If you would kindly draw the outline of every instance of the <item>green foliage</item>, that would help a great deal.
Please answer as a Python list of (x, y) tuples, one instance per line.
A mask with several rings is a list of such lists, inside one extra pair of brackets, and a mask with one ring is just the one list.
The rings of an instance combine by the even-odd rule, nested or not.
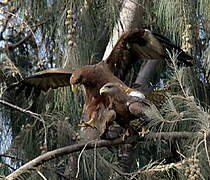
[[(168, 93), (165, 101), (160, 111), (155, 109), (146, 113), (150, 116), (152, 120), (149, 126), (151, 129), (151, 131), (162, 132), (168, 132), (170, 135), (170, 132), (194, 132), (195, 135), (187, 139), (165, 142), (158, 140), (159, 138), (157, 136), (157, 155), (160, 159), (164, 150), (165, 151), (167, 147), (172, 147), (172, 145), (176, 145), (180, 158), (186, 161), (192, 158), (198, 159), (195, 162), (189, 161), (187, 164), (183, 162), (181, 169), (176, 166), (176, 170), (181, 171), (188, 172), (188, 168), (192, 168), (191, 166), (201, 167), (202, 171), (199, 171), (198, 174), (199, 178), (204, 179), (208, 178), (209, 170), (208, 166), (209, 156), (208, 148), (206, 143), (207, 139), (206, 138), (200, 139), (200, 137), (196, 136), (196, 132), (201, 132), (205, 134), (209, 132), (210, 122), (209, 108), (206, 109), (206, 104), (202, 106), (197, 98), (197, 94), (192, 90), (194, 81), (186, 83), (186, 79), (192, 76), (190, 73), (186, 73), (188, 68), (178, 68), (173, 62), (171, 68), (172, 71), (171, 76), (168, 82), (168, 88), (171, 89), (172, 93)], [(186, 176), (181, 176), (182, 172), (180, 172), (179, 179), (184, 179), (190, 176), (190, 171)], [(167, 172), (165, 165), (160, 167), (164, 169), (162, 170)], [(150, 170), (153, 171), (153, 168), (157, 168), (152, 166)], [(172, 62), (176, 59), (173, 57)], [(165, 174), (160, 174), (161, 176)], [(173, 91), (175, 90), (175, 94)]]
[[(16, 168), (27, 161), (47, 151), (75, 143), (77, 139), (78, 124), (81, 116), (83, 105), (82, 90), (75, 95), (71, 93), (69, 88), (64, 88), (46, 93), (39, 98), (32, 96), (30, 101), (12, 94), (5, 94), (5, 82), (9, 82), (26, 75), (50, 67), (65, 67), (70, 69), (101, 60), (113, 28), (118, 19), (121, 6), (123, 1), (109, 0), (52, 0), (48, 1), (44, 0), (13, 0), (5, 7), (6, 11), (12, 13), (12, 17), (7, 26), (13, 29), (11, 37), (6, 34), (5, 42), (16, 43), (23, 39), (31, 32), (31, 36), (20, 45), (6, 49), (0, 47), (1, 54), (0, 59), (0, 97), (4, 93), (4, 98), (14, 104), (38, 113), (43, 117), (43, 121), (27, 115), (1, 108), (3, 114), (0, 126), (0, 147), (9, 147), (5, 153), (9, 153), (22, 160), (13, 160), (11, 165)], [(176, 56), (171, 56), (173, 66), (160, 74), (162, 78), (159, 83), (168, 82), (161, 86), (166, 86), (174, 93), (168, 94), (161, 111), (156, 111), (148, 112), (153, 120), (150, 125), (152, 130), (156, 132), (186, 131), (191, 132), (206, 132), (210, 127), (209, 111), (210, 99), (208, 83), (209, 79), (209, 57), (208, 53), (209, 29), (209, 0), (198, 0), (194, 1), (180, 0), (161, 0), (157, 1), (139, 1), (139, 5), (144, 7), (144, 23), (151, 29), (169, 37), (178, 44), (184, 44), (183, 35), (186, 31), (192, 45), (191, 52), (198, 59), (194, 68), (176, 67), (175, 62)], [(192, 167), (197, 170), (201, 168), (198, 172), (200, 179), (208, 179), (209, 172), (207, 147), (206, 140), (194, 136), (188, 140), (170, 141), (160, 141), (157, 136), (157, 142), (147, 142), (142, 145), (138, 145), (139, 150), (135, 165), (136, 174), (135, 178), (175, 179), (174, 173), (180, 179), (187, 179), (190, 175), (188, 171)], [(101, 156), (97, 153), (97, 162), (95, 158), (95, 151), (91, 151), (82, 155), (80, 174), (80, 179), (93, 179), (96, 172), (98, 179), (106, 179), (112, 175), (113, 168), (111, 165), (117, 163), (116, 152), (111, 152), (104, 149), (100, 152)], [(77, 161), (78, 154), (66, 157), (62, 157), (44, 164), (37, 170), (31, 171), (20, 178), (25, 179), (41, 179), (41, 174), (50, 179), (59, 179), (58, 171), (62, 174)], [(69, 44), (68, 31), (70, 26), (66, 24), (68, 11), (70, 9), (74, 17), (71, 26), (75, 26), (74, 36), (71, 40), (76, 44), (72, 48)], [(0, 159), (0, 174), (7, 175), (13, 170), (5, 164), (5, 159)], [(170, 151), (175, 147), (179, 153), (178, 158), (182, 162), (178, 162), (171, 158), (174, 154)], [(2, 141), (5, 136), (12, 138), (12, 143), (6, 143)], [(130, 179), (134, 174), (127, 174)], [(6, 131), (6, 126), (11, 128)], [(186, 27), (191, 24), (191, 28)], [(95, 164), (93, 168), (93, 159)], [(199, 58), (204, 54), (203, 58)]]
[[(185, 29), (187, 24), (192, 24), (195, 31), (194, 32), (200, 28), (197, 26), (204, 26), (205, 28), (201, 30), (203, 30), (206, 35), (206, 33), (208, 34), (209, 29), (207, 28), (208, 24), (209, 16), (208, 12), (209, 8), (210, 5), (208, 0), (200, 0), (194, 1), (178, 0), (174, 1), (170, 0), (159, 0), (161, 1), (156, 1), (154, 2), (154, 6), (151, 6), (151, 10), (155, 12), (154, 13), (157, 18), (157, 22), (156, 22), (159, 29), (163, 32), (167, 32), (167, 34), (174, 38), (172, 39), (177, 42), (177, 41), (180, 42), (182, 34), (183, 33)], [(200, 19), (203, 19), (203, 21), (200, 22)]]

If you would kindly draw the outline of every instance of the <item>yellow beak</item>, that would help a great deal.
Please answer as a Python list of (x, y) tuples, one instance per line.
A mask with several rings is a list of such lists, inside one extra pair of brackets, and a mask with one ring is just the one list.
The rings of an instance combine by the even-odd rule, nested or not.
[(74, 94), (78, 89), (80, 86), (81, 85), (77, 84), (75, 85), (71, 85), (71, 89)]
[(107, 89), (104, 87), (102, 87), (99, 92), (100, 94), (101, 95), (106, 92), (107, 92)]

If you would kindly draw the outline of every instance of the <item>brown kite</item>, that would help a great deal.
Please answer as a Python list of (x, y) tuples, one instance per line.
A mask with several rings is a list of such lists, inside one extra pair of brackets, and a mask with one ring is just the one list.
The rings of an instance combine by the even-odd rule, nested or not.
[(136, 90), (128, 87), (126, 85), (118, 83), (106, 83), (100, 90), (100, 94), (108, 98), (109, 100), (109, 104), (108, 109), (112, 109), (116, 112), (118, 123), (126, 128), (129, 128), (130, 124), (129, 126), (130, 121), (134, 120), (135, 119), (139, 119), (141, 125), (143, 125), (149, 122), (150, 120), (145, 113), (146, 112), (152, 109), (156, 109), (156, 108), (153, 103), (146, 98), (146, 93), (145, 95), (139, 91)]
[(100, 108), (105, 108), (109, 106), (109, 100), (104, 96), (100, 96), (99, 91), (101, 87), (108, 83), (116, 83), (123, 84), (121, 80), (125, 79), (125, 76), (129, 71), (132, 64), (138, 60), (154, 60), (169, 59), (167, 51), (172, 52), (177, 50), (178, 56), (178, 61), (187, 65), (191, 65), (192, 57), (183, 52), (180, 48), (174, 45), (166, 38), (160, 35), (153, 33), (148, 30), (144, 29), (133, 29), (124, 33), (119, 39), (108, 58), (97, 64), (93, 65), (84, 66), (73, 71), (68, 70), (60, 68), (58, 69), (52, 69), (46, 70), (24, 79), (21, 81), (12, 85), (12, 87), (17, 86), (22, 90), (26, 87), (26, 95), (28, 96), (33, 88), (35, 87), (35, 92), (38, 94), (40, 90), (46, 91), (51, 88), (53, 89), (60, 87), (69, 86), (70, 84), (75, 85), (84, 85), (85, 89), (85, 104), (83, 109), (84, 115), (84, 121), (92, 121), (95, 117), (97, 113)]

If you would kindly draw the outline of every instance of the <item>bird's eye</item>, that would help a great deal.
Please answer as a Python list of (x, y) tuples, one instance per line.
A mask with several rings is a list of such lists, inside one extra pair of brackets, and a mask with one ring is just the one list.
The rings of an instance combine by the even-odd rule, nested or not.
[(82, 82), (83, 76), (81, 75), (77, 78), (76, 83), (81, 83)]
[(109, 89), (113, 87), (114, 86), (108, 85), (107, 88), (109, 88)]

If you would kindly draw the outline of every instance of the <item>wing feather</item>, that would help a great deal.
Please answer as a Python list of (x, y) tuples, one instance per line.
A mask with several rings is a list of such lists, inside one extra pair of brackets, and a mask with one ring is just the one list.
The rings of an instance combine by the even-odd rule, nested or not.
[(145, 99), (140, 99), (137, 101), (131, 102), (128, 107), (129, 110), (132, 115), (134, 115), (134, 116), (139, 118), (145, 122), (151, 121), (150, 120), (150, 119), (146, 114), (146, 112), (151, 110), (151, 109), (156, 107), (149, 101)]
[(166, 50), (167, 50), (171, 53), (173, 53), (174, 50), (178, 54), (177, 58), (179, 62), (183, 63), (187, 66), (191, 66), (193, 65), (192, 60), (193, 62), (193, 58), (182, 50), (181, 48), (175, 45), (167, 38), (161, 35), (154, 33), (152, 33), (154, 36), (161, 44), (163, 46), (164, 52), (167, 58), (168, 58), (168, 55)]
[(180, 55), (178, 55), (178, 59), (181, 63), (182, 62), (188, 66), (192, 65), (192, 62), (193, 58), (187, 54), (180, 48), (172, 43), (171, 42), (170, 40), (163, 36), (155, 33), (153, 33), (148, 30), (139, 28), (138, 30), (137, 28), (128, 31), (123, 34), (119, 39), (113, 49), (109, 56), (106, 60), (104, 60), (108, 65), (109, 69), (119, 78), (120, 78), (122, 81), (125, 76), (134, 62), (140, 59), (141, 60), (157, 60), (168, 59), (167, 48), (171, 53), (173, 49), (174, 50)]
[(11, 84), (8, 88), (9, 89), (17, 88), (17, 92), (15, 93), (19, 94), (22, 90), (26, 89), (25, 93), (26, 97), (28, 97), (33, 89), (34, 88), (35, 88), (38, 95), (39, 91), (48, 91), (50, 88), (55, 89), (61, 87), (69, 86), (70, 84), (70, 78), (73, 72), (67, 69), (59, 68), (53, 68), (51, 69), (45, 70), (30, 76), (24, 79), (19, 82)]

